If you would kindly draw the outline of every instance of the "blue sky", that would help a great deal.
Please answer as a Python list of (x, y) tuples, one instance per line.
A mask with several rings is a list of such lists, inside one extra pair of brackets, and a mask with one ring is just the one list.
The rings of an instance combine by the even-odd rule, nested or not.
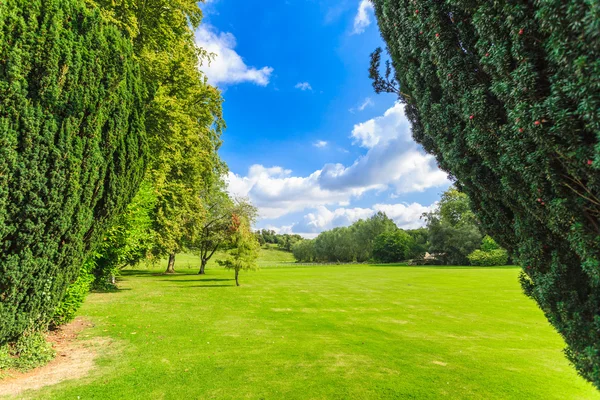
[(379, 35), (370, 3), (366, 0), (313, 1), (309, 0), (268, 1), (259, 3), (228, 0), (211, 0), (203, 6), (205, 16), (202, 25), (196, 32), (197, 44), (217, 55), (214, 61), (201, 67), (211, 83), (223, 90), (224, 114), (227, 125), (220, 154), (229, 166), (229, 189), (234, 195), (248, 197), (259, 209), (260, 217), (256, 228), (269, 228), (285, 233), (298, 233), (310, 237), (332, 227), (348, 225), (357, 219), (368, 217), (377, 211), (385, 211), (402, 229), (421, 226), (420, 215), (432, 206), (449, 184), (444, 173), (438, 170), (434, 159), (424, 153), (410, 137), (410, 129), (401, 105), (396, 103), (393, 95), (375, 95), (368, 77), (369, 55), (376, 47), (384, 45)]

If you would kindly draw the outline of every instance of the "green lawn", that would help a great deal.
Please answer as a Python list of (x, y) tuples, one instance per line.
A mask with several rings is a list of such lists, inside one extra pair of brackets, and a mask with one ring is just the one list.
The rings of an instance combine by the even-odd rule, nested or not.
[[(269, 248), (261, 247), (258, 263), (261, 268), (283, 266), (293, 266), (296, 261), (292, 253), (272, 247)], [(175, 266), (176, 270), (181, 269), (199, 269), (200, 265), (200, 259), (198, 255), (182, 253), (177, 255)], [(224, 257), (224, 252), (219, 251), (209, 260), (207, 268), (213, 268), (217, 267), (216, 259), (217, 260)], [(165, 268), (166, 270), (166, 261), (163, 261)], [(157, 266), (154, 267), (160, 270)]]
[(598, 392), (576, 374), (562, 355), (563, 342), (548, 324), (534, 303), (522, 294), (517, 281), (518, 268), (496, 268), (349, 266), (270, 268), (240, 274), (242, 287), (235, 287), (232, 272), (210, 267), (206, 276), (196, 276), (196, 269), (182, 270), (180, 265), (179, 274), (172, 276), (156, 275), (163, 269), (129, 271), (124, 274), (120, 292), (90, 295), (80, 313), (96, 324), (83, 337), (111, 337), (115, 342), (99, 360), (97, 369), (86, 379), (65, 382), (31, 394), (33, 398), (56, 399), (424, 399), (600, 399)]

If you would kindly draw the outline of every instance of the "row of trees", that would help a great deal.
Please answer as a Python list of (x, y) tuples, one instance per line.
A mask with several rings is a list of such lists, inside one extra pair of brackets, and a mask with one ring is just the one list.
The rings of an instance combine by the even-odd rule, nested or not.
[[(505, 265), (508, 261), (508, 253), (482, 232), (481, 226), (471, 209), (470, 201), (467, 195), (452, 187), (443, 194), (436, 209), (423, 215), (426, 223), (426, 228), (407, 230), (399, 229), (393, 221), (381, 212), (365, 220), (360, 220), (347, 227), (339, 227), (322, 233), (313, 240), (303, 240), (293, 246), (293, 253), (297, 260), (304, 262), (360, 262), (371, 261), (389, 263), (412, 260), (419, 263), (450, 265)], [(431, 253), (429, 257), (425, 258), (425, 253)]]
[(237, 271), (255, 266), (258, 242), (250, 229), (257, 212), (246, 200), (230, 198), (222, 180), (228, 169), (218, 155), (224, 123), (220, 90), (208, 84), (200, 66), (214, 57), (195, 45), (194, 32), (203, 16), (196, 0), (7, 0), (0, 3), (0, 221), (0, 348), (25, 336), (24, 332), (44, 330), (52, 320), (55, 325), (69, 321), (91, 286), (110, 286), (118, 270), (148, 257), (169, 259), (167, 272), (173, 272), (176, 253), (191, 249), (201, 255), (200, 274), (208, 261), (219, 248), (231, 250), (224, 265)]
[(600, 388), (600, 135), (600, 44), (597, 1), (564, 0), (558, 1), (485, 1), (415, 0), (407, 1), (373, 0), (377, 21), (391, 59), (383, 76), (379, 72), (381, 49), (373, 53), (370, 72), (376, 92), (396, 92), (411, 123), (413, 136), (427, 152), (434, 154), (440, 167), (451, 175), (471, 200), (474, 210), (485, 229), (523, 265), (521, 283), (526, 293), (534, 299), (568, 344), (566, 355), (574, 363), (580, 374)]
[(301, 236), (297, 234), (277, 234), (274, 230), (262, 229), (256, 231), (255, 235), (261, 246), (270, 244), (277, 245), (281, 249), (288, 251), (291, 251), (292, 247), (298, 242), (302, 240)]
[(422, 248), (422, 232), (418, 230), (404, 232), (399, 230), (395, 223), (382, 212), (379, 212), (369, 219), (357, 221), (348, 227), (340, 227), (320, 233), (314, 240), (303, 240), (295, 244), (292, 248), (293, 254), (298, 261), (307, 262), (365, 262), (380, 256), (386, 257), (385, 253), (395, 251), (385, 248), (385, 244), (396, 238), (403, 244), (398, 244), (397, 254), (402, 261), (421, 252)]

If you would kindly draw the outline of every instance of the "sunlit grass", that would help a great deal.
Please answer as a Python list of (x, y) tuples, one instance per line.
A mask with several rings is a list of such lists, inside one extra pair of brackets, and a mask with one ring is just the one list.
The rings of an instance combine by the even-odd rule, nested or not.
[(269, 268), (240, 274), (241, 287), (234, 287), (233, 273), (211, 266), (203, 277), (180, 264), (176, 276), (157, 275), (163, 268), (125, 272), (119, 293), (91, 294), (80, 313), (94, 322), (96, 326), (83, 334), (87, 337), (109, 337), (116, 343), (100, 357), (96, 371), (86, 379), (66, 382), (33, 394), (33, 398), (60, 399), (377, 399), (383, 398), (514, 399), (599, 399), (598, 393), (575, 373), (562, 354), (563, 342), (550, 326), (534, 303), (523, 295), (517, 281), (518, 268), (496, 268), (340, 266)]

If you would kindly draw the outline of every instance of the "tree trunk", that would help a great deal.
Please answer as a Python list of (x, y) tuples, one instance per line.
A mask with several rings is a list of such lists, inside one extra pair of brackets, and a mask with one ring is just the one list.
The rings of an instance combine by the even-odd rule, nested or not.
[(202, 259), (201, 262), (200, 270), (199, 270), (198, 274), (203, 275), (205, 274), (205, 268), (207, 261), (208, 260)]
[(237, 270), (235, 270), (235, 276), (236, 286), (240, 286), (238, 279), (239, 271)]
[(169, 256), (169, 259), (167, 269), (165, 272), (166, 274), (170, 274), (175, 273), (174, 267), (175, 259), (175, 253), (171, 253)]

